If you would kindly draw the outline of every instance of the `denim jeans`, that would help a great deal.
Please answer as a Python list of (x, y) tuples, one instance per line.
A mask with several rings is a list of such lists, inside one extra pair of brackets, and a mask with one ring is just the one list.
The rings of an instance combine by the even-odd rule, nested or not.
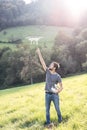
[(50, 122), (50, 109), (51, 101), (53, 101), (57, 114), (58, 118), (58, 122), (61, 122), (62, 120), (62, 118), (59, 105), (59, 95), (57, 94), (52, 94), (46, 93), (45, 98), (46, 112), (46, 123), (49, 124)]

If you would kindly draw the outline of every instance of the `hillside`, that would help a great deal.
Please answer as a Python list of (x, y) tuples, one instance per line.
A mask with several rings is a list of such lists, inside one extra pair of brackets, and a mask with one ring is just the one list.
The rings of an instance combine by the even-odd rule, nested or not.
[[(45, 120), (45, 114), (44, 95), (44, 83), (39, 83), (41, 84), (36, 84), (28, 86), (26, 86), (15, 88), (5, 90), (1, 90), (0, 93), (0, 130), (44, 130), (42, 129), (46, 130), (46, 128), (44, 128), (43, 124)], [(63, 117), (63, 121), (62, 123), (57, 125), (58, 126), (52, 129), (59, 130), (87, 130), (87, 86), (87, 74), (82, 74), (84, 75), (79, 75), (66, 78), (63, 79), (64, 89), (61, 93), (60, 96), (60, 104)], [(52, 103), (51, 110), (51, 118), (52, 122), (56, 122), (57, 124), (57, 117), (54, 108), (53, 104)]]
[[(29, 42), (26, 37), (37, 37), (39, 36), (43, 38), (41, 40), (40, 38), (39, 45), (43, 46), (46, 45), (47, 47), (51, 47), (53, 45), (54, 41), (55, 38), (59, 31), (61, 31), (61, 30), (65, 32), (70, 35), (72, 31), (72, 28), (62, 27), (53, 26), (49, 26), (41, 25), (43, 26), (38, 25), (40, 26), (24, 26), (12, 28), (4, 29), (4, 30), (0, 32), (0, 41), (8, 41), (12, 39), (13, 37), (13, 39), (18, 38), (22, 39), (22, 42), (25, 44), (30, 44), (30, 40)], [(15, 48), (15, 44), (5, 43), (0, 43), (0, 47), (8, 46), (12, 48)]]

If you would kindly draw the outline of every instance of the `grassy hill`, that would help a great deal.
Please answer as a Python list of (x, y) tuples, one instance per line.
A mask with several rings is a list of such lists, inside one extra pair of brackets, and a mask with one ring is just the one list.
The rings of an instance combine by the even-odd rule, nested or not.
[[(45, 97), (44, 91), (44, 87), (45, 83), (39, 83), (41, 84), (36, 84), (28, 86), (26, 86), (15, 88), (5, 90), (1, 90), (0, 93), (0, 130), (47, 130), (47, 128), (44, 128), (43, 124), (45, 120), (45, 108), (44, 95)], [(84, 75), (79, 75), (66, 78), (63, 79), (64, 89), (60, 94), (60, 105), (62, 113), (63, 118), (63, 122), (60, 124), (57, 123), (57, 115), (56, 114), (53, 104), (51, 104), (51, 121), (56, 123), (58, 125), (51, 130), (87, 130), (87, 74), (82, 74)]]
[[(49, 26), (41, 25), (43, 26), (38, 25), (38, 26), (33, 25), (35, 26), (26, 26), (11, 28), (6, 29), (0, 32), (0, 41), (7, 41), (12, 38), (22, 38), (23, 43), (25, 44), (29, 44), (31, 42), (27, 40), (26, 37), (31, 36), (40, 36), (44, 38), (40, 39), (39, 44), (40, 45), (42, 46), (45, 45), (48, 47), (51, 47), (53, 45), (54, 41), (55, 38), (59, 31), (61, 30), (69, 34), (70, 35), (72, 31), (72, 28), (63, 27)], [(8, 46), (12, 48), (16, 48), (15, 47), (14, 43), (13, 45), (8, 43), (9, 44), (4, 43), (0, 43), (0, 47)]]

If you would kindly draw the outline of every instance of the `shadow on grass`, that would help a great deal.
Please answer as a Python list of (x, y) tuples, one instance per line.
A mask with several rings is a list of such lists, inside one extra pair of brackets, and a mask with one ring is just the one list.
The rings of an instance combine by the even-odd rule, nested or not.
[(70, 117), (69, 115), (66, 115), (62, 117), (63, 119), (63, 123), (69, 122), (68, 121)]
[(5, 113), (9, 114), (15, 112), (17, 110), (10, 110)]
[(19, 127), (22, 128), (30, 127), (34, 125), (35, 125), (36, 121), (35, 120), (33, 121), (25, 121), (25, 122), (20, 124)]
[(38, 121), (39, 120), (35, 119), (31, 121), (27, 120), (24, 122), (19, 124), (19, 128), (23, 129), (28, 128), (31, 130), (31, 129), (34, 130), (43, 130), (43, 123)]
[(0, 128), (3, 128), (4, 127), (1, 123), (0, 126)]
[(12, 121), (10, 122), (14, 123), (19, 121), (19, 119), (18, 118), (14, 118), (10, 120)]
[[(31, 129), (34, 130), (43, 130), (44, 128), (44, 122), (38, 121), (38, 119), (34, 118), (36, 119), (30, 120), (25, 120), (25, 121), (20, 123), (18, 127), (22, 129), (29, 128), (31, 130)], [(63, 119), (62, 123), (64, 123), (68, 122), (68, 121), (70, 117), (69, 115), (65, 115), (64, 117), (63, 115)], [(54, 122), (56, 121), (54, 120), (53, 119), (54, 127), (57, 127), (58, 126), (58, 122)]]

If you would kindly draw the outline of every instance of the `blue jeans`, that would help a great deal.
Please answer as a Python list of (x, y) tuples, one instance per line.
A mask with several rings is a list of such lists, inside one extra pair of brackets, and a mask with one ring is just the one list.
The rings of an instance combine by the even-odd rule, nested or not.
[(58, 118), (58, 122), (61, 122), (62, 120), (62, 118), (59, 106), (59, 95), (57, 94), (52, 94), (46, 93), (45, 98), (46, 112), (46, 123), (49, 124), (50, 122), (50, 109), (51, 101), (53, 101), (57, 114)]

